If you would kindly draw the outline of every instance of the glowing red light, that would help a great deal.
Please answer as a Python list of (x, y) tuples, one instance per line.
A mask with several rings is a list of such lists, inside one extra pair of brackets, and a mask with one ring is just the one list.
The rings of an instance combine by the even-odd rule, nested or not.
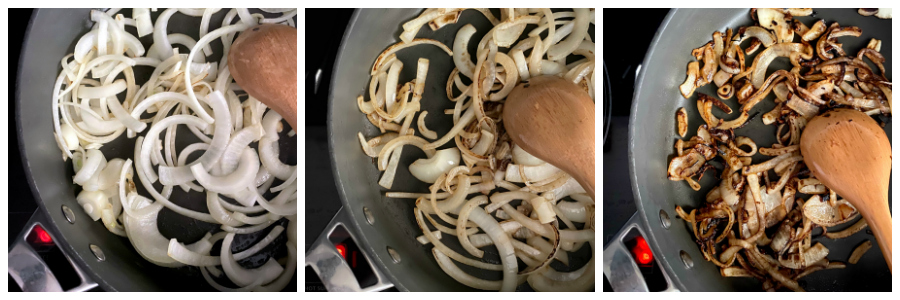
[(638, 241), (632, 250), (638, 263), (643, 265), (650, 264), (653, 260), (653, 256), (649, 246), (643, 237), (638, 236), (636, 241)]
[(39, 226), (35, 226), (34, 230), (35, 230), (38, 241), (39, 242), (47, 244), (52, 243), (52, 238), (46, 230), (42, 228), (42, 227), (38, 225)]
[(339, 254), (346, 259), (346, 247), (343, 243), (336, 245), (336, 248)]

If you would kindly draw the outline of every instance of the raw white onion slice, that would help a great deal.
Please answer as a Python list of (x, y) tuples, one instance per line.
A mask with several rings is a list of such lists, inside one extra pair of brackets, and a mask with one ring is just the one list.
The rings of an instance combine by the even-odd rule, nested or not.
[(269, 283), (279, 276), (283, 269), (275, 260), (270, 258), (263, 266), (255, 269), (246, 269), (237, 264), (236, 260), (232, 254), (231, 247), (235, 234), (231, 233), (226, 235), (221, 248), (220, 255), (222, 259), (222, 266), (226, 275), (231, 281), (240, 286), (244, 286), (252, 284), (258, 278), (262, 278), (262, 284)]
[(209, 191), (220, 193), (233, 193), (245, 187), (250, 186), (254, 183), (255, 178), (259, 168), (259, 159), (255, 151), (245, 147), (241, 156), (241, 163), (234, 172), (223, 176), (214, 176), (209, 174), (201, 164), (195, 164), (190, 168), (197, 181), (205, 188)]

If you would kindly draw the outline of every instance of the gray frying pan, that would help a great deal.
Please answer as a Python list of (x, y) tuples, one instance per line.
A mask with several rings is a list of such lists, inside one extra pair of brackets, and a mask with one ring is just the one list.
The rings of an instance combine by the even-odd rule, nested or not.
[[(375, 136), (378, 131), (359, 110), (355, 98), (367, 91), (370, 69), (375, 59), (386, 47), (399, 41), (403, 23), (418, 16), (422, 9), (360, 9), (355, 12), (346, 31), (337, 59), (330, 93), (328, 122), (329, 142), (335, 179), (343, 207), (307, 252), (306, 264), (316, 272), (328, 291), (376, 291), (394, 287), (403, 291), (468, 291), (472, 289), (457, 282), (440, 269), (431, 252), (432, 245), (423, 246), (414, 239), (421, 234), (413, 216), (414, 199), (393, 199), (384, 196), (385, 190), (377, 184), (381, 174), (370, 158), (362, 152), (357, 135), (360, 131), (367, 137)], [(404, 82), (415, 78), (415, 66), (419, 56), (431, 60), (422, 102), (423, 110), (429, 111), (428, 128), (437, 131), (439, 136), (445, 134), (452, 126), (451, 119), (443, 114), (443, 110), (453, 108), (445, 92), (447, 78), (454, 67), (453, 59), (439, 48), (429, 45), (411, 47), (397, 53), (398, 58), (405, 64), (399, 79)], [(362, 251), (372, 267), (377, 283), (360, 285), (349, 267), (334, 248), (333, 240), (349, 236)], [(479, 41), (491, 27), (490, 22), (477, 11), (467, 10), (462, 13), (458, 22), (434, 32), (425, 25), (416, 37), (428, 37), (439, 41), (452, 48), (453, 40), (459, 28), (470, 22), (478, 30), (471, 41)], [(406, 166), (425, 155), (420, 150), (406, 146), (392, 191), (427, 192), (427, 185), (411, 176)], [(594, 250), (584, 246), (580, 251), (570, 256), (570, 266), (576, 269), (586, 264)], [(490, 280), (501, 280), (499, 272), (488, 272), (464, 268), (470, 274)], [(485, 261), (499, 264), (499, 259), (493, 247), (485, 247)], [(441, 240), (451, 247), (458, 246), (456, 239), (446, 237)], [(474, 53), (478, 42), (470, 42), (469, 53)], [(529, 290), (526, 283), (518, 290)]]
[[(9, 247), (10, 274), (26, 283), (22, 290), (60, 290), (57, 280), (40, 257), (25, 242), (25, 238), (35, 225), (40, 225), (47, 230), (74, 268), (81, 282), (70, 291), (88, 290), (97, 286), (108, 291), (212, 291), (196, 267), (164, 268), (148, 262), (138, 255), (128, 240), (110, 233), (101, 222), (92, 222), (77, 203), (75, 197), (80, 189), (72, 183), (73, 169), (71, 160), (64, 163), (54, 138), (51, 105), (53, 85), (61, 69), (60, 60), (73, 50), (77, 40), (91, 29), (90, 9), (36, 9), (32, 17), (24, 42), (16, 86), (18, 145), (23, 156), (24, 168), (39, 208), (23, 232)], [(159, 215), (159, 230), (164, 236), (192, 243), (219, 226), (184, 217), (164, 208)], [(252, 268), (260, 266), (271, 256), (282, 257), (286, 256), (286, 235), (282, 235), (257, 255), (239, 262), (243, 267)], [(175, 13), (170, 20), (167, 31), (187, 34), (196, 40), (199, 34), (200, 18)], [(101, 148), (107, 158), (133, 158), (134, 142), (123, 135)], [(203, 193), (184, 193), (178, 188), (170, 199), (175, 203), (194, 210), (207, 212)], [(290, 164), (296, 163), (296, 137), (290, 138), (283, 136), (280, 143), (282, 160)], [(233, 250), (239, 251), (248, 247), (268, 233), (268, 229), (254, 234), (236, 237)], [(185, 129), (179, 132), (175, 145), (180, 149), (198, 140)], [(135, 70), (136, 82), (143, 83), (149, 78), (152, 68), (138, 66)], [(223, 45), (218, 41), (211, 44), (214, 54), (209, 60), (220, 60)], [(211, 24), (221, 24), (227, 9), (212, 15)], [(152, 43), (152, 35), (139, 38), (147, 50)], [(131, 9), (124, 9), (120, 13), (130, 18)], [(137, 36), (134, 27), (126, 26), (126, 30)], [(164, 10), (152, 13), (153, 21)], [(139, 183), (139, 194), (148, 195)], [(32, 201), (28, 199), (13, 199), (10, 201)], [(217, 244), (213, 249), (214, 253), (220, 248)], [(286, 221), (282, 220), (279, 224), (286, 226)], [(190, 49), (181, 48), (182, 54)], [(288, 285), (291, 291), (295, 285)]]
[[(678, 108), (685, 107), (689, 116), (689, 138), (703, 122), (696, 108), (697, 91), (715, 96), (714, 84), (698, 89), (690, 99), (684, 99), (676, 88), (684, 81), (687, 63), (692, 60), (691, 50), (709, 41), (713, 32), (753, 24), (748, 9), (673, 9), (662, 23), (643, 62), (643, 68), (636, 86), (630, 123), (629, 142), (630, 175), (632, 179), (639, 224), (658, 262), (669, 279), (670, 288), (685, 291), (759, 291), (761, 284), (753, 279), (729, 279), (720, 276), (718, 267), (704, 260), (686, 222), (676, 217), (675, 206), (698, 207), (706, 194), (717, 182), (714, 176), (705, 176), (700, 183), (703, 188), (695, 193), (685, 182), (669, 181), (666, 177), (668, 162), (674, 154), (673, 144), (677, 138), (674, 116)], [(824, 270), (801, 279), (801, 286), (810, 291), (891, 291), (891, 274), (880, 252), (873, 248), (855, 265), (848, 264), (846, 269)], [(861, 16), (853, 9), (815, 9), (814, 16), (797, 18), (809, 26), (818, 19), (837, 21), (843, 26), (857, 26), (864, 31), (859, 38), (839, 38), (848, 54), (855, 55), (872, 37), (883, 41), (881, 50), (887, 61), (885, 65), (887, 77), (891, 79), (892, 61), (891, 21)], [(850, 237), (835, 241), (822, 237), (813, 239), (831, 249), (827, 259), (846, 262), (852, 250), (865, 240), (876, 240), (870, 232), (862, 231)], [(749, 136), (761, 147), (771, 145), (774, 141), (775, 126), (764, 126), (758, 116), (742, 129), (736, 130), (735, 134)], [(750, 113), (767, 112), (775, 106), (770, 95)], [(778, 58), (770, 67), (770, 73), (777, 68), (787, 68), (789, 61)], [(752, 161), (758, 163), (768, 158), (757, 154)], [(891, 136), (891, 121), (886, 121), (886, 135)], [(734, 119), (714, 109), (718, 118)], [(738, 107), (737, 100), (724, 101), (733, 108)], [(751, 62), (754, 55), (746, 59)]]

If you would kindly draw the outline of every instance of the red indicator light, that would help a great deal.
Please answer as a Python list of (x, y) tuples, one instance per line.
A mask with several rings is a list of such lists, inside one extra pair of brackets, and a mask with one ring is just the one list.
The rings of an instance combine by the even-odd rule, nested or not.
[(336, 248), (339, 254), (345, 259), (346, 259), (347, 250), (345, 245), (342, 243), (336, 245)]
[(40, 226), (41, 225), (36, 225), (34, 228), (35, 234), (36, 232), (37, 242), (45, 244), (51, 244), (52, 242), (52, 238), (47, 231)]
[(636, 244), (632, 250), (633, 254), (634, 254), (635, 258), (639, 264), (644, 265), (650, 264), (653, 260), (653, 256), (649, 246), (643, 237), (638, 236), (636, 240)]

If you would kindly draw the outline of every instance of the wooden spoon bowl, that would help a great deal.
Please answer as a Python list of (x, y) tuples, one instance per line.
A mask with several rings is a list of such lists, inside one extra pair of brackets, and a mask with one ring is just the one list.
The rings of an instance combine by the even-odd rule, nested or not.
[(817, 179), (846, 199), (858, 209), (867, 222), (877, 239), (887, 264), (891, 268), (892, 242), (891, 217), (887, 197), (892, 163), (891, 145), (883, 129), (869, 116), (859, 111), (848, 109), (835, 109), (813, 118), (802, 133), (800, 146), (806, 164)]
[(565, 171), (576, 179), (589, 194), (594, 198), (595, 176), (595, 168), (594, 103), (589, 94), (576, 85), (557, 76), (541, 76), (524, 81), (515, 87), (506, 100), (502, 118), (504, 125), (512, 140), (525, 151)]
[(297, 29), (289, 26), (273, 24), (264, 24), (256, 26), (241, 33), (232, 45), (227, 59), (229, 70), (237, 83), (252, 96), (277, 112), (297, 131)]

